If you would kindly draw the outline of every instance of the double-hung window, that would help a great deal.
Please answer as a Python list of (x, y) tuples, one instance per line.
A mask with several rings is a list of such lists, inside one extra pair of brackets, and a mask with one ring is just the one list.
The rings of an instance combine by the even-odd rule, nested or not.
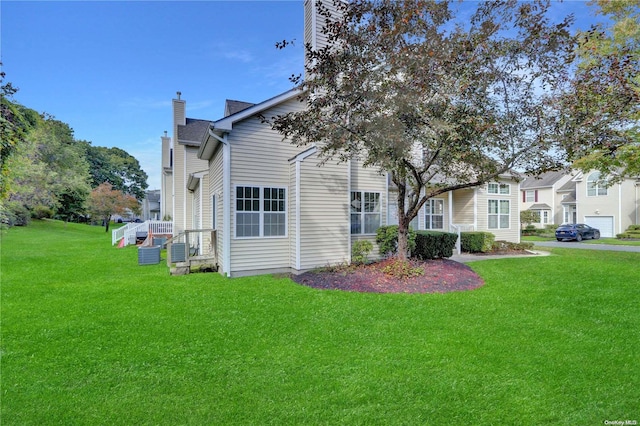
[(488, 194), (509, 195), (510, 193), (510, 186), (509, 184), (501, 183), (489, 183), (488, 186)]
[(286, 188), (270, 187), (236, 186), (236, 238), (286, 236)]
[(350, 211), (351, 215), (351, 234), (375, 234), (381, 223), (381, 194), (377, 192), (351, 191)]
[(504, 200), (488, 199), (488, 229), (510, 229), (510, 200)]
[(440, 199), (429, 199), (425, 204), (425, 229), (444, 229), (444, 200)]
[(607, 186), (607, 182), (600, 179), (600, 172), (594, 172), (588, 176), (587, 181), (587, 196), (606, 196), (608, 193)]

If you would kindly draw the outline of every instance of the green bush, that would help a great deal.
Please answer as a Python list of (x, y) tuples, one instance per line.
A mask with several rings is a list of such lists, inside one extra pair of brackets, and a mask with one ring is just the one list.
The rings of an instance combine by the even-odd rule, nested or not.
[(627, 230), (628, 231), (640, 231), (640, 224), (638, 225), (630, 225)]
[(5, 203), (4, 207), (0, 212), (0, 222), (5, 225), (12, 226), (24, 226), (28, 225), (31, 217), (29, 210), (23, 205), (19, 202), (15, 201), (10, 201)]
[(517, 243), (501, 240), (495, 241), (492, 245), (492, 251), (519, 250), (530, 250), (534, 248), (534, 243), (530, 242), (525, 242)]
[[(377, 229), (376, 238), (376, 242), (378, 245), (380, 254), (384, 256), (392, 255), (397, 253), (398, 231), (398, 225), (391, 225), (389, 226), (382, 226)], [(411, 253), (415, 248), (415, 243), (416, 233), (410, 227), (408, 237), (408, 248)]]
[(491, 251), (493, 244), (495, 240), (495, 235), (491, 233), (487, 232), (471, 231), (473, 232), (461, 232), (461, 250), (467, 252), (483, 252), (483, 253)]
[(39, 205), (37, 206), (36, 206), (31, 214), (32, 217), (37, 219), (41, 219), (48, 218), (48, 219), (53, 218), (54, 214), (54, 210), (49, 207), (44, 205)]
[(429, 231), (418, 231), (416, 234), (416, 247), (413, 255), (418, 258), (423, 260), (445, 258), (451, 257), (457, 240), (457, 234), (445, 232)]
[(364, 264), (368, 262), (368, 256), (373, 249), (373, 245), (370, 241), (366, 240), (357, 240), (352, 245), (352, 255), (351, 257), (352, 263), (359, 264)]

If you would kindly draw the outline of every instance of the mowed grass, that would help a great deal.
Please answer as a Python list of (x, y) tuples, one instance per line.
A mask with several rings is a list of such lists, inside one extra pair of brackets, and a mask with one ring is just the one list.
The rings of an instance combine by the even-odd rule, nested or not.
[(326, 425), (522, 424), (526, 425), (601, 424), (606, 420), (640, 419), (640, 254), (557, 249), (549, 257), (488, 260), (470, 264), (487, 282), (475, 291), (441, 294), (368, 294), (317, 290), (297, 285), (288, 279), (265, 276), (229, 280), (213, 273), (170, 277), (165, 264), (138, 266), (136, 248), (118, 249), (110, 246), (110, 235), (98, 227), (37, 221), (27, 228), (14, 228), (2, 234), (1, 261), (2, 355), (1, 374), (2, 423), (8, 425), (132, 425), (221, 424)]

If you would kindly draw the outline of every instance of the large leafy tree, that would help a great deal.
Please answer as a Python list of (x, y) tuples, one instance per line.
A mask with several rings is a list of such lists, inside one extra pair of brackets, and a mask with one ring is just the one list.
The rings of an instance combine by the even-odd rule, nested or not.
[(571, 89), (563, 98), (564, 114), (559, 118), (559, 133), (564, 137), (576, 167), (585, 170), (598, 169), (603, 176), (609, 176), (611, 182), (623, 177), (640, 177), (640, 0), (618, 1), (596, 0), (592, 2), (597, 13), (609, 18), (608, 23), (595, 25), (590, 30), (580, 33), (577, 53), (579, 61)]
[(85, 142), (87, 158), (91, 166), (91, 174), (92, 186), (95, 187), (105, 182), (109, 183), (115, 188), (125, 193), (133, 195), (140, 201), (144, 200), (146, 190), (148, 186), (147, 181), (148, 176), (142, 169), (137, 159), (121, 149), (116, 147), (111, 148), (92, 146), (89, 142)]
[[(307, 109), (270, 118), (273, 127), (296, 144), (316, 143), (325, 160), (359, 158), (365, 165), (388, 172), (398, 189), (399, 258), (406, 259), (408, 225), (428, 199), (448, 191), (478, 186), (495, 179), (515, 168), (525, 171), (541, 171), (564, 166), (566, 158), (554, 133), (555, 95), (567, 81), (574, 41), (568, 30), (571, 20), (567, 18), (552, 23), (547, 1), (518, 2), (509, 0), (483, 3), (459, 3), (416, 0), (357, 0), (348, 2), (334, 1), (335, 13), (318, 1), (318, 12), (326, 21), (327, 46), (316, 49), (306, 45), (305, 78), (293, 78), (300, 88)], [(453, 8), (464, 8), (464, 19)]]
[(105, 233), (109, 230), (110, 219), (112, 215), (117, 214), (124, 215), (129, 210), (139, 212), (139, 204), (135, 197), (130, 194), (126, 194), (121, 191), (116, 189), (110, 184), (106, 182), (101, 184), (92, 190), (89, 196), (88, 203), (88, 209), (90, 213), (97, 218), (102, 219), (105, 227)]
[(90, 191), (89, 180), (89, 166), (85, 158), (83, 147), (74, 140), (73, 131), (67, 124), (59, 121), (48, 115), (31, 115), (33, 119), (25, 134), (23, 141), (16, 149), (15, 155), (8, 161), (11, 171), (9, 179), (12, 183), (9, 198), (20, 203), (29, 209), (39, 206), (46, 206), (52, 208), (64, 219), (70, 219), (83, 213), (82, 206)]
[(4, 83), (5, 75), (4, 71), (0, 71), (0, 199), (6, 199), (8, 195), (9, 185), (9, 179), (8, 160), (24, 140), (27, 127), (29, 126), (28, 119), (24, 114), (24, 109), (18, 104), (11, 102), (11, 99), (18, 89), (9, 82)]

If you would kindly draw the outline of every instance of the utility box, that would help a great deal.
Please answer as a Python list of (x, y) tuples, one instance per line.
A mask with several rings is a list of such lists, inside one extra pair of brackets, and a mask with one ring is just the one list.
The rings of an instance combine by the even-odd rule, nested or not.
[(167, 241), (167, 238), (165, 237), (153, 237), (153, 242), (151, 243), (155, 246), (159, 246), (162, 248), (164, 247)]
[(145, 265), (156, 264), (160, 263), (160, 254), (161, 246), (151, 246), (149, 247), (138, 247), (138, 261), (139, 265)]
[(186, 243), (171, 243), (171, 263), (183, 262), (187, 261), (186, 260)]

